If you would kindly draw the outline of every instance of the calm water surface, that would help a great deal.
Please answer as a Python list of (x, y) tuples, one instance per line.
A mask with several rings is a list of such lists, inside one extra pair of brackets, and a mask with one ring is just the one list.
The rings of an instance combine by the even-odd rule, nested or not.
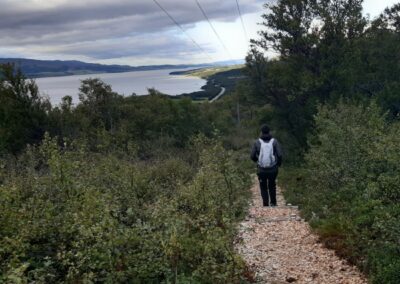
[[(171, 95), (176, 95), (184, 93), (188, 93), (201, 90), (201, 87), (205, 85), (206, 81), (196, 77), (192, 77), (169, 75), (170, 72), (177, 71), (176, 69), (168, 69), (166, 70), (140, 71), (135, 72), (115, 73), (111, 73), (84, 75), (79, 75), (59, 77), (37, 78), (36, 82), (41, 93), (48, 96), (53, 105), (59, 104), (64, 96), (68, 95), (73, 97), (73, 103), (76, 104), (79, 102), (79, 88), (81, 80), (89, 78), (100, 78), (106, 83), (112, 86), (112, 90), (122, 95), (128, 96), (135, 92), (138, 96), (147, 94), (147, 88), (155, 88), (161, 92)], [(186, 69), (180, 69), (178, 71), (182, 71)]]

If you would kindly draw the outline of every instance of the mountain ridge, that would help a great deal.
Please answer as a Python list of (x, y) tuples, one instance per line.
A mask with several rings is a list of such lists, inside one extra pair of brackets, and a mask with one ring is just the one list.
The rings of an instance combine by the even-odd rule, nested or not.
[(40, 60), (24, 58), (0, 58), (0, 64), (5, 64), (10, 63), (14, 64), (29, 78), (54, 77), (59, 76), (80, 75), (104, 73), (116, 73), (138, 71), (163, 70), (164, 69), (181, 69), (193, 67), (196, 68), (219, 65), (227, 65), (234, 64), (238, 60), (217, 62), (206, 64), (181, 64), (175, 65), (169, 64), (136, 66), (124, 65), (109, 65), (94, 63), (87, 63), (82, 61), (74, 60)]

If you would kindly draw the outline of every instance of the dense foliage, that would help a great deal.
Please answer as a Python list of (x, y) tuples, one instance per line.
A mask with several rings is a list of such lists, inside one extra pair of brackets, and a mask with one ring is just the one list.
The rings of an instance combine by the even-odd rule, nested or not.
[[(373, 283), (400, 283), (400, 258), (399, 243), (400, 229), (399, 213), (400, 182), (399, 153), (400, 71), (399, 67), (400, 45), (400, 4), (387, 9), (376, 19), (371, 20), (362, 16), (362, 0), (280, 0), (266, 5), (267, 11), (263, 16), (263, 28), (260, 32), (260, 39), (253, 41), (252, 49), (247, 58), (246, 72), (249, 79), (240, 87), (243, 93), (237, 96), (245, 110), (244, 119), (257, 121), (254, 126), (264, 122), (271, 125), (277, 137), (281, 140), (286, 153), (286, 168), (280, 180), (286, 187), (286, 195), (290, 202), (300, 205), (304, 216), (310, 221), (327, 245), (336, 249), (338, 253), (355, 263), (364, 271), (368, 273)], [(273, 53), (279, 56), (270, 59), (262, 52)]]
[(187, 99), (173, 100), (153, 89), (148, 90), (150, 95), (123, 97), (113, 91), (110, 86), (98, 79), (83, 80), (79, 92), (80, 103), (74, 105), (71, 97), (65, 96), (60, 105), (53, 107), (41, 97), (34, 81), (28, 80), (10, 65), (2, 66), (0, 90), (1, 107), (0, 182), (0, 282), (28, 283), (125, 283), (131, 281), (138, 283), (245, 283), (246, 266), (233, 249), (236, 224), (245, 213), (249, 197), (249, 175), (239, 162), (240, 156), (226, 148), (234, 148), (235, 144), (226, 142), (235, 124), (229, 110), (220, 105), (196, 104)]
[[(370, 21), (362, 15), (362, 0), (345, 1), (333, 0), (282, 0), (272, 4), (267, 4), (268, 12), (263, 16), (265, 29), (260, 32), (260, 39), (253, 42), (253, 48), (247, 58), (247, 73), (251, 79), (248, 83), (249, 95), (257, 104), (268, 104), (273, 107), (273, 123), (277, 128), (286, 130), (285, 136), (290, 136), (288, 148), (294, 161), (299, 161), (299, 149), (307, 149), (307, 135), (313, 128), (313, 116), (317, 111), (318, 103), (336, 102), (342, 97), (352, 98), (361, 101), (368, 101), (374, 98), (394, 117), (400, 112), (399, 81), (400, 39), (398, 27), (400, 4), (386, 10), (378, 19)], [(268, 59), (263, 55), (262, 50), (280, 55), (277, 59)]]
[(399, 240), (400, 232), (400, 154), (399, 150), (400, 140), (400, 122), (387, 123), (387, 117), (376, 104), (363, 107), (341, 102), (335, 107), (321, 107), (316, 118), (316, 137), (311, 140), (310, 149), (305, 158), (305, 163), (300, 170), (289, 170), (285, 175), (290, 190), (287, 194), (291, 201), (301, 205), (303, 214), (308, 218), (323, 238), (327, 246), (337, 249), (338, 253), (349, 258), (352, 262), (357, 264), (370, 274), (373, 283), (397, 283), (400, 278)]
[(28, 143), (34, 143), (40, 140), (47, 126), (48, 122), (46, 111), (49, 109), (49, 103), (41, 98), (37, 87), (34, 81), (27, 81), (20, 71), (16, 71), (12, 65), (0, 65), (0, 155), (5, 152), (16, 153)]
[(144, 158), (155, 153), (160, 147), (170, 150), (177, 147), (182, 149), (192, 136), (201, 133), (212, 136), (216, 128), (226, 134), (234, 125), (234, 119), (223, 110), (212, 106), (195, 104), (188, 98), (175, 100), (151, 88), (147, 96), (133, 96), (124, 97), (114, 92), (111, 86), (96, 78), (90, 78), (82, 81), (79, 91), (80, 102), (73, 102), (71, 96), (65, 96), (60, 105), (52, 107), (47, 99), (41, 97), (37, 86), (33, 80), (29, 80), (11, 65), (0, 65), (0, 121), (1, 125), (0, 154), (18, 153), (28, 144), (40, 143), (46, 130), (52, 136), (57, 136), (61, 142), (64, 139), (85, 139), (92, 151), (99, 151), (99, 147), (120, 148), (126, 150), (134, 144), (139, 154)]
[(135, 153), (122, 157), (117, 153), (92, 153), (86, 143), (65, 143), (61, 148), (56, 140), (46, 137), (40, 146), (30, 147), (11, 164), (10, 160), (1, 162), (0, 213), (0, 282), (34, 282), (38, 283), (63, 282), (92, 282), (125, 283), (133, 280), (137, 282), (190, 282), (215, 283), (240, 282), (245, 268), (244, 264), (232, 249), (236, 221), (245, 213), (248, 195), (248, 175), (238, 168), (231, 153), (224, 150), (217, 142), (200, 137), (195, 139), (184, 158), (178, 156), (141, 161)]

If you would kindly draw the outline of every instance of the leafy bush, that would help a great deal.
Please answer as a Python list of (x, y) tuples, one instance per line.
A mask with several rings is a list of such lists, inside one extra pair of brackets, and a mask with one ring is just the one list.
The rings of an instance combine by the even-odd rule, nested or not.
[(129, 281), (137, 283), (237, 283), (243, 280), (244, 263), (235, 253), (232, 246), (236, 221), (244, 214), (248, 201), (249, 176), (233, 163), (233, 154), (224, 150), (217, 141), (200, 138), (194, 140), (192, 150), (197, 152), (188, 159), (176, 157), (159, 159), (151, 161), (142, 161), (132, 156), (121, 157), (119, 153), (94, 153), (87, 150), (87, 144), (82, 142), (64, 143), (63, 147), (58, 146), (57, 139), (52, 139), (47, 136), (41, 145), (29, 148), (16, 160), (2, 160), (0, 170), (0, 282), (71, 283), (125, 283)]
[(40, 97), (37, 85), (33, 80), (27, 80), (21, 72), (14, 70), (14, 66), (10, 64), (0, 64), (0, 154), (11, 152), (16, 153), (20, 152), (23, 147), (28, 143), (37, 143), (41, 140), (48, 123), (47, 112), (50, 107), (50, 103), (46, 100)]
[(297, 170), (287, 169), (282, 177), (288, 188), (286, 195), (290, 201), (301, 205), (303, 213), (321, 235), (327, 245), (337, 249), (338, 253), (347, 257), (369, 273), (373, 283), (398, 283), (400, 255), (399, 247), (400, 225), (400, 153), (397, 148), (400, 143), (400, 125), (398, 121), (389, 122), (378, 106), (373, 103), (367, 106), (361, 106), (340, 102), (336, 107), (326, 106), (320, 107), (318, 114), (315, 118), (316, 128), (316, 135), (310, 139), (310, 150), (306, 155), (303, 169)]

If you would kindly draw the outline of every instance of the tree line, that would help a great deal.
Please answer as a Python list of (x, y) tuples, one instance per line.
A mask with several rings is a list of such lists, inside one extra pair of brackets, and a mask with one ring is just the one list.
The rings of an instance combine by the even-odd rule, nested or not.
[(224, 137), (236, 127), (229, 109), (221, 108), (219, 104), (197, 104), (186, 98), (175, 100), (151, 88), (147, 96), (124, 97), (114, 92), (110, 86), (96, 78), (83, 80), (79, 89), (79, 102), (73, 102), (71, 96), (65, 96), (59, 105), (53, 106), (42, 96), (36, 84), (11, 65), (0, 65), (0, 282), (11, 283), (90, 283), (193, 283), (244, 282), (248, 278), (246, 265), (233, 249), (237, 222), (243, 217), (248, 204), (250, 179), (247, 170), (237, 162), (240, 158)]
[(400, 232), (400, 192), (399, 181), (400, 171), (398, 150), (399, 145), (400, 81), (400, 3), (389, 7), (373, 20), (362, 14), (363, 0), (281, 0), (265, 6), (266, 10), (258, 39), (252, 41), (252, 47), (247, 57), (246, 72), (249, 79), (242, 83), (236, 98), (242, 105), (242, 119), (250, 123), (252, 117), (257, 121), (251, 125), (269, 123), (284, 146), (286, 154), (286, 164), (281, 181), (286, 188), (285, 194), (289, 202), (300, 205), (303, 213), (328, 247), (336, 249), (337, 253), (359, 266), (369, 277), (372, 283), (397, 283), (400, 279), (400, 255), (398, 243)]

